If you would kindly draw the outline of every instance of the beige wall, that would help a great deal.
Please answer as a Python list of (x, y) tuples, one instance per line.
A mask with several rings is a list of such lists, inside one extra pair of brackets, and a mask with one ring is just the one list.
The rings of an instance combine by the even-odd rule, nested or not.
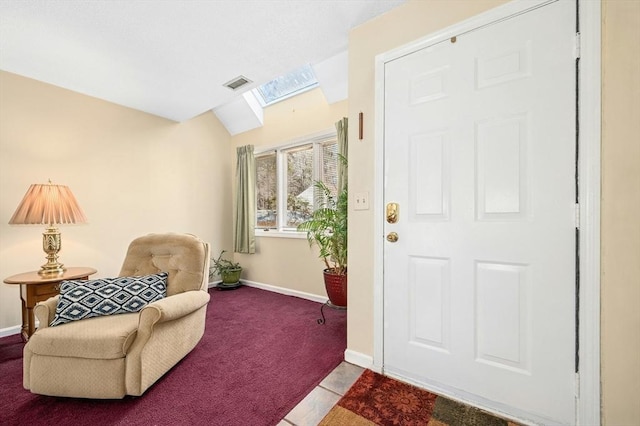
[[(256, 237), (256, 254), (250, 255), (236, 253), (233, 258), (244, 266), (243, 279), (294, 290), (326, 298), (322, 274), (323, 262), (318, 258), (317, 249), (311, 249), (306, 239), (300, 239), (269, 237)], [(347, 100), (328, 105), (320, 89), (315, 89), (264, 109), (264, 126), (232, 137), (233, 149), (231, 155), (234, 170), (236, 159), (235, 148), (248, 144), (253, 144), (257, 150), (275, 147), (303, 137), (327, 130), (335, 130), (334, 123), (347, 115)]]
[[(640, 213), (639, 88), (639, 1), (616, 0), (604, 2), (603, 19), (603, 103), (602, 268), (602, 342), (603, 424), (608, 425), (623, 425), (640, 424), (640, 355), (640, 229)], [(411, 0), (404, 5), (355, 29), (350, 33), (349, 52), (349, 119), (355, 124), (359, 112), (364, 112), (364, 140), (357, 142), (357, 127), (350, 126), (349, 171), (350, 191), (374, 191), (374, 134), (375, 56), (424, 36), (498, 5), (504, 1), (473, 1)], [(349, 218), (349, 282), (348, 349), (373, 356), (373, 211), (351, 211)]]
[(601, 219), (602, 289), (602, 337), (601, 342), (603, 417), (605, 425), (640, 425), (640, 172), (640, 0), (615, 0), (603, 2), (602, 61), (603, 82), (602, 101), (603, 113), (602, 122), (602, 215)]
[[(230, 136), (211, 112), (182, 123), (176, 123), (6, 72), (0, 72), (0, 278), (36, 269), (45, 261), (41, 245), (44, 226), (8, 225), (9, 219), (31, 183), (44, 183), (50, 178), (53, 182), (69, 185), (90, 222), (85, 225), (60, 226), (63, 246), (59, 259), (68, 266), (92, 266), (98, 270), (97, 278), (118, 275), (129, 242), (135, 237), (153, 232), (186, 232), (195, 234), (210, 242), (213, 250), (231, 249), (230, 211), (231, 191), (231, 168), (229, 162)], [(0, 332), (21, 322), (18, 287), (0, 284)]]

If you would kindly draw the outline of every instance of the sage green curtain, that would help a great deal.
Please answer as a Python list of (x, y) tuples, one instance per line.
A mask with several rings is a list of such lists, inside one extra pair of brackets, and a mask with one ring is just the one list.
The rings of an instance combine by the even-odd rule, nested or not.
[(338, 160), (337, 178), (338, 188), (338, 192), (341, 192), (347, 184), (347, 166), (346, 162), (348, 155), (348, 118), (344, 117), (339, 121), (335, 123), (335, 125), (337, 132), (337, 136), (338, 154), (343, 157), (345, 161)]
[(246, 253), (251, 254), (255, 253), (256, 193), (256, 170), (253, 144), (237, 148), (236, 187), (235, 220), (234, 245), (234, 251), (240, 253)]

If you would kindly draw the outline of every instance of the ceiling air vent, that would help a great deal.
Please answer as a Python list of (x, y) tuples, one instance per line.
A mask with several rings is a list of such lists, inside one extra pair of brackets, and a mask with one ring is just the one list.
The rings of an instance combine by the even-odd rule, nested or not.
[(245, 77), (241, 75), (224, 84), (224, 86), (229, 88), (233, 90), (236, 90), (241, 87), (252, 82), (252, 81)]

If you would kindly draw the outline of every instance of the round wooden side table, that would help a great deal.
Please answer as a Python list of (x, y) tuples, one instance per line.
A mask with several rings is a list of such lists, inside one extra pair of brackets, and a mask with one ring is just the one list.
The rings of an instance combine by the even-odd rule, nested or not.
[(21, 334), (24, 341), (28, 341), (29, 337), (35, 332), (35, 321), (33, 309), (38, 302), (43, 301), (58, 294), (60, 282), (64, 280), (86, 280), (91, 275), (95, 274), (97, 270), (90, 267), (69, 267), (61, 274), (49, 276), (40, 276), (37, 271), (33, 271), (14, 275), (4, 279), (4, 283), (12, 285), (20, 285), (20, 295), (22, 306), (22, 323)]

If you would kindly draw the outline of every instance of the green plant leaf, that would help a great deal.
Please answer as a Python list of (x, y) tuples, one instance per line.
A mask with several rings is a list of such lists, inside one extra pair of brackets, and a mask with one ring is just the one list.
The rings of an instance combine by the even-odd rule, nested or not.
[[(302, 223), (297, 227), (298, 231), (306, 232), (308, 242), (311, 246), (316, 245), (319, 249), (319, 257), (323, 259), (327, 268), (336, 273), (345, 274), (347, 269), (348, 193), (347, 185), (335, 197), (324, 182), (318, 181), (313, 183), (316, 189), (315, 199), (317, 208), (312, 214), (310, 219)], [(341, 155), (340, 160), (346, 163), (346, 159)]]

